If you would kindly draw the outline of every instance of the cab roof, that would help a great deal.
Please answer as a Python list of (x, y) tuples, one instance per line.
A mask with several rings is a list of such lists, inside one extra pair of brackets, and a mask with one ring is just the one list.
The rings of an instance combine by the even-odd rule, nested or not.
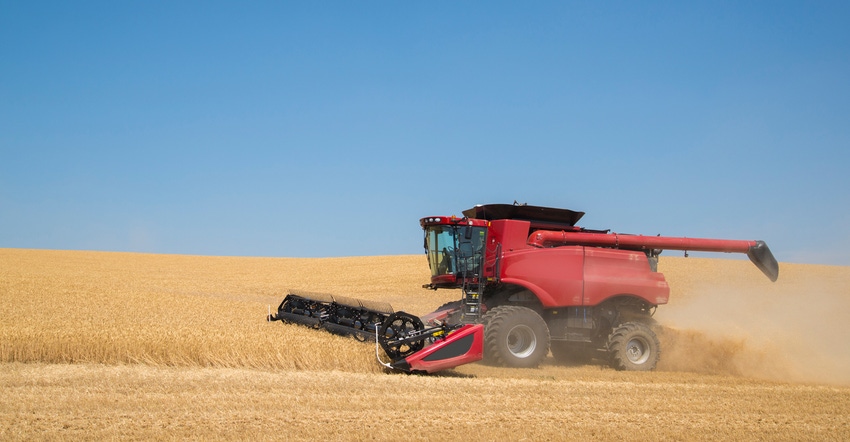
[(585, 213), (566, 209), (553, 208), (537, 206), (510, 204), (487, 204), (483, 205), (477, 205), (472, 208), (462, 212), (464, 216), (474, 219), (493, 220), (509, 219), (536, 222), (558, 224), (562, 224), (573, 226), (580, 220)]

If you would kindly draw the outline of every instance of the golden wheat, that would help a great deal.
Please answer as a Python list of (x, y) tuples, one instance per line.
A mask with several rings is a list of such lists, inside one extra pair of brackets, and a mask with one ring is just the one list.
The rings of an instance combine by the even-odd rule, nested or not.
[(600, 363), (575, 367), (557, 366), (550, 360), (536, 370), (505, 369), (473, 364), (435, 376), (387, 375), (375, 361), (374, 345), (298, 326), (264, 322), (269, 305), (273, 310), (289, 290), (307, 290), (389, 302), (397, 309), (420, 315), (458, 296), (458, 292), (422, 290), (429, 273), (423, 256), (304, 259), (274, 258), (239, 258), (0, 249), (0, 400), (0, 439), (307, 439), (364, 440), (462, 438), (476, 440), (512, 439), (555, 440), (569, 439), (776, 440), (845, 440), (850, 438), (850, 351), (842, 317), (850, 305), (850, 268), (783, 264), (779, 282), (771, 284), (747, 261), (664, 257), (659, 265), (673, 287), (671, 303), (658, 309), (663, 349), (658, 371), (651, 373), (617, 372)]
[(101, 439), (404, 440), (464, 439), (471, 440), (681, 440), (846, 440), (849, 435), (850, 393), (849, 389), (757, 382), (744, 379), (690, 374), (624, 373), (592, 368), (550, 368), (546, 370), (507, 370), (488, 367), (475, 377), (390, 375), (331, 371), (266, 371), (226, 368), (180, 368), (135, 366), (8, 364), (0, 372), (0, 383), (5, 393), (0, 399), (0, 440), (57, 439)]
[(422, 259), (377, 257), (318, 260), (219, 258), (108, 253), (2, 250), (2, 324), (0, 330), (0, 361), (63, 363), (142, 363), (175, 366), (344, 369), (358, 371), (378, 371), (367, 346), (292, 325), (264, 322), (269, 306), (275, 308), (289, 288), (301, 288), (375, 299), (396, 299), (418, 314), (426, 312), (430, 303), (415, 296), (428, 293), (424, 289), (398, 291), (397, 287), (421, 287), (422, 274), (408, 268), (422, 268)]

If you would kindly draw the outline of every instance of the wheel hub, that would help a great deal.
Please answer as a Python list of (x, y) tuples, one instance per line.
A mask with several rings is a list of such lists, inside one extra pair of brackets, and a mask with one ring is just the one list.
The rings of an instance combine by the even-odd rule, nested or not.
[(630, 361), (635, 364), (642, 364), (647, 362), (650, 357), (650, 352), (647, 351), (649, 347), (647, 342), (642, 339), (634, 338), (629, 340), (626, 347), (626, 355), (629, 360)]
[(536, 348), (537, 342), (536, 335), (530, 327), (520, 324), (522, 325), (517, 325), (510, 330), (507, 336), (507, 342), (508, 350), (515, 356), (519, 358), (525, 358), (531, 355)]

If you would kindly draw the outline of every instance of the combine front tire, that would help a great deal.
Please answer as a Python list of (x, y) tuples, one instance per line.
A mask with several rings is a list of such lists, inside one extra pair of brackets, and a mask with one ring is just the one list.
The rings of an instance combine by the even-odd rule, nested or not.
[(496, 365), (521, 368), (533, 368), (538, 366), (548, 354), (549, 348), (549, 330), (544, 320), (535, 311), (525, 307), (517, 306), (499, 306), (488, 311), (482, 319), (485, 325), (484, 340), (484, 351), (486, 360)]
[(655, 369), (660, 355), (660, 343), (655, 333), (646, 325), (634, 322), (629, 322), (623, 324), (614, 330), (609, 338), (608, 345), (611, 366), (617, 370), (640, 371), (649, 371)]

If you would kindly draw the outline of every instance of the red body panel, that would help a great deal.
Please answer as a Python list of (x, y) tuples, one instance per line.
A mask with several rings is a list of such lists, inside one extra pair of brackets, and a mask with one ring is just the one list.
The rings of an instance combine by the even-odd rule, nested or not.
[(528, 249), (527, 238), (531, 223), (527, 221), (513, 220), (495, 220), (490, 222), (488, 229), (488, 252), (490, 251), (489, 246), (500, 244), (503, 252), (508, 252), (516, 250)]
[(576, 246), (544, 249), (528, 248), (523, 250), (507, 252), (501, 257), (501, 268), (500, 280), (504, 283), (522, 286), (534, 293), (546, 308), (583, 305), (584, 279), (583, 271), (584, 265), (584, 247)]
[(583, 247), (585, 251), (584, 276), (584, 305), (589, 306), (597, 305), (605, 300), (618, 295), (634, 295), (643, 299), (652, 305), (667, 304), (669, 297), (669, 287), (663, 274), (651, 271), (647, 256), (642, 252), (623, 250), (588, 247)]
[(565, 246), (545, 249), (531, 248), (505, 253), (502, 257), (500, 278), (503, 283), (520, 285), (534, 293), (546, 308), (573, 306), (594, 306), (609, 298), (621, 295), (634, 295), (653, 305), (668, 303), (669, 288), (663, 274), (651, 271), (646, 255), (642, 252), (579, 246)]
[(409, 371), (422, 371), (430, 373), (455, 367), (483, 359), (483, 342), (484, 326), (480, 324), (468, 324), (451, 333), (443, 340), (437, 342), (409, 356), (403, 360), (393, 363), (393, 367)]
[(579, 245), (564, 245), (560, 242), (556, 248), (547, 242), (545, 248), (530, 241), (539, 234), (547, 241), (553, 241), (546, 234), (558, 234), (559, 242), (562, 234), (579, 235), (580, 239), (590, 235), (606, 237), (612, 235), (555, 231), (537, 231), (528, 238), (531, 222), (519, 220), (493, 220), (489, 224), (486, 254), (485, 276), (493, 276), (488, 271), (494, 271), (497, 260), (499, 269), (498, 279), (503, 283), (522, 286), (535, 294), (545, 308), (576, 306), (593, 306), (613, 297), (623, 295), (634, 295), (653, 305), (668, 303), (669, 288), (663, 275), (652, 271), (644, 252)]

